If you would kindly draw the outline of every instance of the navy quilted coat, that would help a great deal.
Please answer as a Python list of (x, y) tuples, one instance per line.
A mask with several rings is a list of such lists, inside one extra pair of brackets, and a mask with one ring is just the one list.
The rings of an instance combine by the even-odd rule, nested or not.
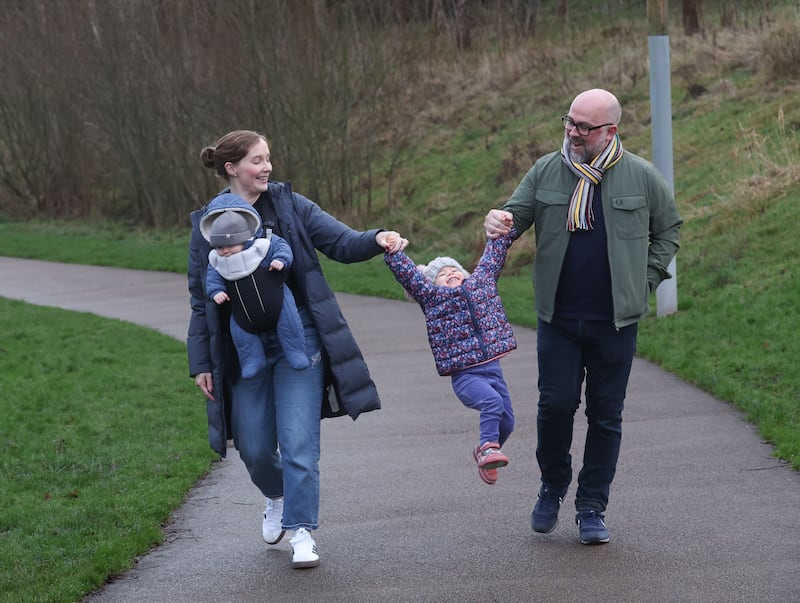
[[(306, 197), (292, 192), (289, 183), (270, 182), (269, 188), (283, 237), (290, 245), (294, 256), (293, 270), (316, 326), (328, 361), (328, 388), (321, 401), (321, 417), (348, 414), (354, 421), (360, 413), (380, 409), (379, 397), (361, 352), (341, 312), (334, 294), (323, 274), (317, 255), (317, 249), (335, 261), (350, 263), (368, 260), (384, 251), (374, 240), (379, 230), (356, 231), (336, 219)], [(188, 272), (191, 312), (187, 341), (190, 376), (208, 372), (212, 374), (216, 401), (207, 400), (209, 442), (212, 448), (224, 458), (230, 433), (230, 380), (238, 371), (238, 362), (229, 331), (229, 316), (225, 312), (226, 305), (218, 306), (205, 295), (205, 282), (210, 246), (200, 233), (199, 224), (205, 207), (191, 214), (193, 228), (190, 243)]]

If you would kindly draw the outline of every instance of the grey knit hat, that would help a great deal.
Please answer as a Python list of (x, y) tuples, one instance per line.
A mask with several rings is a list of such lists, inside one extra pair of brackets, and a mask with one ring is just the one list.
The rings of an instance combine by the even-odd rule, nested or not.
[(241, 244), (253, 237), (254, 233), (248, 220), (242, 213), (234, 210), (226, 210), (214, 216), (210, 229), (210, 233), (209, 241), (212, 247), (231, 246)]
[(460, 263), (451, 257), (442, 256), (434, 259), (426, 266), (422, 270), (425, 277), (432, 282), (434, 282), (439, 271), (446, 266), (451, 266), (456, 268), (462, 272), (467, 279), (471, 274), (463, 268)]

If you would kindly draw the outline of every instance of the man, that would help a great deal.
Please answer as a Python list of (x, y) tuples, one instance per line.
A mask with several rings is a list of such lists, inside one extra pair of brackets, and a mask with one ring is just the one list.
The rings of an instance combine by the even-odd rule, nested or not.
[(538, 318), (537, 341), (539, 383), (537, 460), (541, 471), (541, 488), (531, 517), (534, 532), (549, 533), (556, 527), (560, 505), (572, 480), (571, 446), (575, 413), (580, 404), (582, 387), (585, 380), (585, 412), (588, 422), (583, 465), (578, 477), (575, 505), (581, 544), (603, 544), (611, 540), (604, 518), (620, 449), (623, 404), (636, 346), (637, 322), (649, 314), (648, 298), (662, 280), (671, 276), (666, 269), (678, 248), (678, 232), (682, 223), (669, 187), (651, 163), (623, 149), (617, 130), (622, 111), (617, 97), (604, 89), (591, 89), (576, 96), (563, 120), (565, 135), (561, 151), (545, 155), (533, 165), (504, 206), (488, 212), (484, 225), (488, 237), (495, 238), (515, 228), (519, 234), (534, 225), (537, 245), (533, 276)]

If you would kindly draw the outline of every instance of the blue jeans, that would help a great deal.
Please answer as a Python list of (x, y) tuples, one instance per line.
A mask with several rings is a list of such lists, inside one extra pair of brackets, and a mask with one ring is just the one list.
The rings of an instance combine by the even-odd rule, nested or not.
[(608, 502), (610, 485), (614, 478), (621, 444), (622, 416), (627, 385), (635, 352), (638, 327), (634, 324), (617, 330), (611, 321), (590, 321), (554, 318), (551, 323), (538, 320), (537, 343), (539, 378), (539, 394), (537, 425), (538, 444), (536, 454), (542, 476), (542, 483), (564, 494), (572, 480), (572, 458), (570, 452), (575, 414), (581, 402), (581, 389), (585, 379), (585, 412), (588, 424), (582, 469), (579, 474), (575, 505), (578, 510), (605, 511)]
[(467, 407), (480, 411), (480, 445), (489, 442), (497, 442), (502, 446), (514, 429), (514, 416), (510, 396), (502, 372), (499, 359), (488, 363), (461, 370), (451, 376), (452, 387), (459, 400)]
[(275, 331), (261, 335), (267, 358), (267, 368), (252, 378), (241, 378), (233, 385), (231, 417), (234, 442), (253, 482), (267, 498), (284, 496), (283, 526), (286, 530), (302, 527), (312, 530), (318, 528), (319, 494), (320, 415), (323, 392), (324, 368), (319, 337), (306, 312), (303, 308), (300, 314), (304, 324), (305, 344), (311, 363), (307, 369), (295, 370), (287, 361)]

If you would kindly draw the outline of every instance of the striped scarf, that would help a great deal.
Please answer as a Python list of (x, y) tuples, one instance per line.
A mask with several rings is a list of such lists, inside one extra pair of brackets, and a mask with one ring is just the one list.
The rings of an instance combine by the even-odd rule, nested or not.
[(602, 152), (589, 163), (575, 163), (569, 157), (568, 150), (569, 140), (565, 138), (561, 151), (562, 161), (579, 179), (571, 198), (567, 223), (567, 230), (571, 232), (591, 229), (594, 218), (592, 208), (595, 186), (600, 184), (606, 171), (618, 162), (624, 153), (619, 135), (615, 135)]

